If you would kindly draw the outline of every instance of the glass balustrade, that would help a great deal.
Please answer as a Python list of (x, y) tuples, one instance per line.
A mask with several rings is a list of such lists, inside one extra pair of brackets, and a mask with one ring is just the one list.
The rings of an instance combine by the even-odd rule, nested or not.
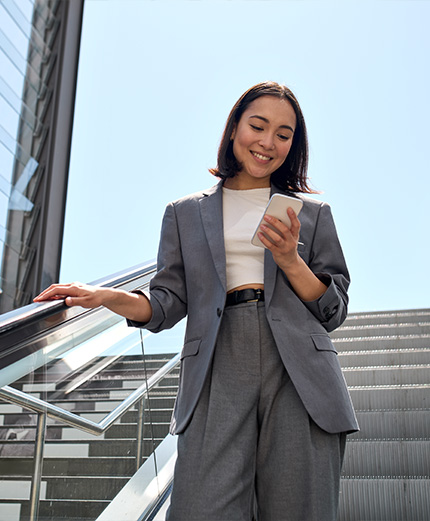
[[(139, 471), (139, 484), (148, 484), (148, 490), (142, 491), (142, 510), (147, 509), (164, 491), (166, 482), (157, 477), (162, 468), (162, 461), (169, 462), (176, 450), (170, 441), (159, 447), (167, 435), (179, 378), (179, 352), (182, 346), (183, 322), (171, 330), (154, 335), (146, 331), (128, 327), (124, 319), (105, 309), (87, 310), (49, 303), (25, 308), (11, 319), (9, 313), (0, 317), (0, 388), (0, 519), (4, 521), (98, 519), (110, 504), (111, 511), (116, 498), (131, 488), (130, 479)], [(154, 271), (154, 265), (135, 271), (104, 283), (127, 289), (146, 286)], [(10, 336), (17, 339), (15, 346)]]

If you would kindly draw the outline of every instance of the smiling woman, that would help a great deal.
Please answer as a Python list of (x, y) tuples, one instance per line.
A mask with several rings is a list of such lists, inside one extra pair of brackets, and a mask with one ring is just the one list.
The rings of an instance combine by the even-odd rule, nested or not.
[[(66, 298), (66, 305), (105, 306), (128, 319), (129, 325), (156, 332), (170, 328), (187, 315), (179, 389), (170, 430), (178, 436), (178, 453), (168, 521), (250, 520), (256, 512), (258, 520), (336, 521), (340, 477), (346, 434), (359, 428), (336, 354), (327, 333), (340, 325), (347, 315), (349, 276), (329, 206), (302, 195), (311, 192), (307, 183), (307, 147), (306, 129), (298, 101), (287, 87), (267, 81), (251, 88), (236, 102), (227, 121), (218, 155), (218, 166), (211, 172), (222, 179), (212, 188), (178, 199), (167, 206), (163, 221), (156, 272), (148, 292), (129, 293), (109, 288), (98, 288), (82, 285), (53, 285), (36, 300)], [(290, 225), (268, 214), (258, 235), (264, 247), (254, 246), (250, 239), (272, 192), (300, 199), (303, 204), (299, 219), (291, 207), (287, 209)]]

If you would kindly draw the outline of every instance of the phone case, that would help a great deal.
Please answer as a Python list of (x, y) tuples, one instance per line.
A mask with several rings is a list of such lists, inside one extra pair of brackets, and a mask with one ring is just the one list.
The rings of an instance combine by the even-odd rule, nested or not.
[[(291, 226), (291, 222), (286, 211), (290, 206), (295, 212), (297, 216), (300, 213), (303, 203), (300, 199), (280, 194), (274, 194), (271, 198), (255, 231), (251, 241), (254, 246), (264, 247), (257, 234), (263, 221), (264, 215), (268, 214), (278, 219), (287, 226)], [(277, 231), (266, 222), (265, 222), (266, 225)]]

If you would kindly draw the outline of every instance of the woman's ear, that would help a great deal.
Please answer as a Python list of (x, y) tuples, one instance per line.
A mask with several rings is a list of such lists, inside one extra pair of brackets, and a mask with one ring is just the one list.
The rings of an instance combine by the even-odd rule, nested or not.
[(233, 141), (235, 137), (236, 129), (236, 125), (234, 125), (230, 138), (230, 141)]

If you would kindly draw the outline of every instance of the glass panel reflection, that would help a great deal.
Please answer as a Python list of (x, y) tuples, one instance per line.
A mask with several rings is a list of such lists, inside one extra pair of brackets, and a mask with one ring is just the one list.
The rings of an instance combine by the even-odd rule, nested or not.
[[(167, 436), (178, 384), (179, 368), (175, 368), (163, 378), (102, 435), (96, 436), (51, 418), (47, 421), (41, 489), (40, 512), (47, 519), (71, 519), (79, 515), (83, 519), (95, 519), (112, 501), (141, 466), (140, 478), (157, 485), (157, 466), (154, 451)], [(146, 388), (149, 379), (181, 350), (184, 324), (158, 335), (128, 327), (122, 318), (99, 332), (100, 326), (94, 318), (92, 322), (93, 331), (77, 325), (60, 335), (54, 332), (46, 336), (46, 347), (7, 367), (9, 381), (14, 373), (18, 377), (8, 383), (11, 387), (95, 422), (100, 422), (138, 388)], [(0, 489), (13, 504), (18, 504), (21, 519), (29, 514), (30, 486), (33, 472), (37, 414), (14, 404), (2, 402), (0, 408)], [(5, 490), (12, 482), (15, 486), (13, 495)], [(163, 491), (156, 489), (153, 494), (159, 494)]]

